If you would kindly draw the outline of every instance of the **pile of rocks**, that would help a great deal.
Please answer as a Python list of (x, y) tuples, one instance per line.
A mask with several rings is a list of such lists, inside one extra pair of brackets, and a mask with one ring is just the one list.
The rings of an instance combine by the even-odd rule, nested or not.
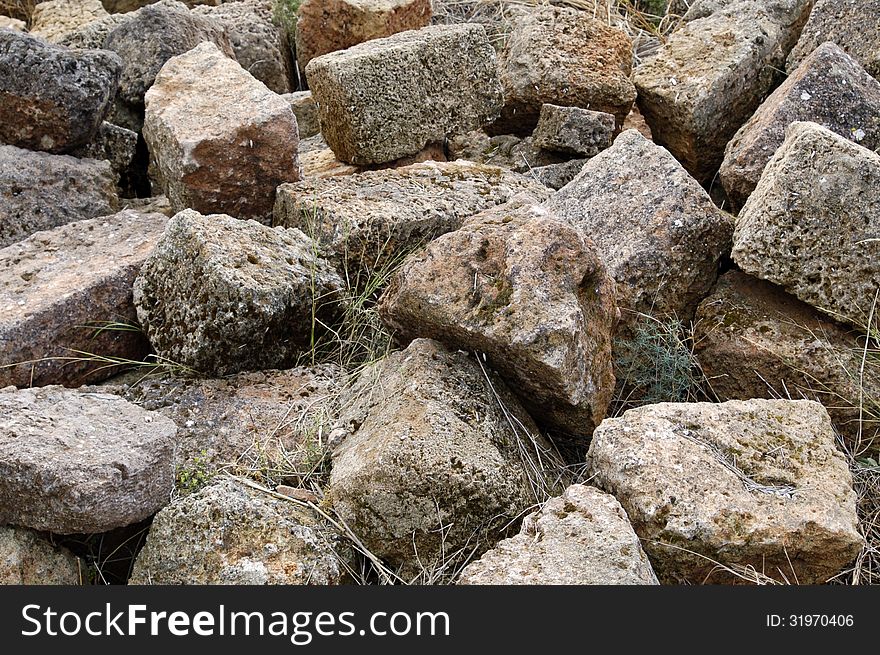
[[(866, 332), (880, 295), (880, 33), (863, 30), (851, 3), (832, 0), (696, 0), (650, 50), (608, 2), (603, 13), (547, 4), (522, 5), (483, 23), (433, 19), (428, 0), (303, 0), (295, 17), (278, 1), (48, 0), (31, 13), (0, 19), (0, 583), (81, 583), (71, 535), (95, 534), (153, 521), (132, 569), (131, 584), (338, 584), (356, 581), (365, 561), (385, 581), (478, 584), (620, 584), (737, 583), (767, 579), (821, 584), (846, 570), (864, 547), (851, 472), (838, 440), (866, 447), (880, 426), (864, 409), (865, 398), (880, 398), (880, 371), (866, 364)], [(654, 403), (618, 412), (617, 347), (642, 343), (639, 321), (694, 323), (694, 356), (719, 402)]]

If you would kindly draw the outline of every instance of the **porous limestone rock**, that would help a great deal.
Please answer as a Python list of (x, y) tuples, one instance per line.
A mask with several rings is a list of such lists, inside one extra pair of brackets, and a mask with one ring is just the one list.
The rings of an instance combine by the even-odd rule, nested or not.
[(109, 15), (102, 5), (100, 0), (45, 0), (35, 6), (29, 31), (32, 34), (53, 43), (58, 43), (68, 34), (84, 27)]
[(541, 108), (538, 123), (532, 135), (535, 145), (546, 150), (556, 151), (587, 158), (595, 156), (599, 152), (611, 146), (615, 129), (615, 118), (611, 114), (587, 110), (576, 107), (562, 107), (545, 103)]
[(80, 569), (76, 557), (65, 548), (55, 546), (31, 530), (13, 527), (0, 527), (0, 585), (75, 585), (80, 583)]

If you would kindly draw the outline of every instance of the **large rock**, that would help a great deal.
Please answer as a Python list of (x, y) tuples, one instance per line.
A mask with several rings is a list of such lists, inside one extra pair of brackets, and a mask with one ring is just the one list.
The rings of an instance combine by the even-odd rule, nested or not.
[[(0, 250), (0, 305), (8, 308), (0, 318), (0, 387), (11, 385), (22, 387), (52, 384), (75, 386), (109, 377), (114, 371), (106, 358), (142, 359), (149, 351), (149, 344), (138, 328), (132, 293), (133, 280), (164, 230), (167, 218), (160, 214), (141, 214), (127, 210), (112, 216), (75, 222), (36, 235)], [(115, 329), (122, 326), (135, 326), (131, 328)]]
[(321, 55), (348, 48), (366, 41), (390, 36), (399, 32), (419, 29), (428, 25), (432, 15), (431, 0), (303, 0), (298, 7), (295, 35), (296, 53), (300, 69), (304, 70), (311, 60)]
[(538, 500), (529, 483), (544, 485), (542, 479), (529, 480), (529, 474), (540, 476), (543, 468), (534, 461), (541, 456), (544, 468), (553, 460), (530, 418), (501, 381), (464, 353), (451, 351), (434, 341), (417, 339), (407, 348), (364, 370), (342, 401), (347, 410), (342, 417), (354, 430), (333, 453), (329, 492), (336, 512), (372, 552), (408, 580), (444, 564), (451, 565), (459, 555), (488, 548), (488, 540), (502, 535), (502, 529)]
[(158, 355), (208, 375), (224, 375), (240, 371), (289, 367), (301, 351), (307, 348), (322, 322), (329, 325), (339, 310), (335, 300), (344, 284), (329, 264), (317, 256), (314, 242), (297, 229), (271, 228), (252, 221), (243, 221), (224, 215), (204, 216), (190, 209), (174, 215), (150, 258), (146, 261), (134, 285), (134, 299), (139, 319)]
[(738, 582), (735, 571), (745, 574), (745, 567), (776, 580), (810, 584), (825, 582), (851, 563), (864, 545), (856, 513), (856, 498), (846, 460), (835, 444), (835, 435), (825, 408), (817, 402), (802, 400), (751, 400), (720, 403), (665, 403), (629, 410), (620, 418), (607, 420), (595, 431), (587, 460), (587, 473), (593, 484), (616, 495), (638, 534), (661, 582)]
[(158, 513), (153, 521), (144, 547), (135, 562), (129, 584), (139, 585), (150, 584), (326, 585), (339, 583), (344, 577), (346, 562), (336, 551), (346, 552), (338, 535), (318, 517), (317, 513), (275, 496), (258, 491), (231, 479), (222, 478), (198, 492), (187, 496)]
[(358, 165), (388, 162), (417, 153), (430, 143), (443, 141), (448, 135), (477, 128), (496, 118), (502, 106), (502, 91), (498, 76), (495, 51), (489, 43), (484, 28), (474, 24), (435, 26), (399, 33), (389, 37), (370, 41), (313, 59), (306, 70), (309, 86), (318, 105), (323, 135), (339, 160)]
[(699, 182), (711, 180), (722, 160), (726, 144), (749, 117), (776, 83), (786, 56), (809, 10), (809, 0), (784, 0), (780, 3), (730, 2), (718, 3), (714, 10), (702, 12), (671, 35), (655, 57), (649, 58), (635, 70), (634, 79), (638, 92), (638, 102), (657, 143), (668, 148)]
[(38, 231), (51, 229), (71, 222), (114, 213), (119, 204), (114, 177), (109, 162), (75, 158), (65, 155), (53, 155), (0, 145), (0, 248), (19, 241)]
[(227, 56), (234, 59), (234, 52), (223, 26), (210, 18), (191, 13), (185, 5), (175, 0), (162, 0), (137, 11), (110, 31), (106, 36), (103, 47), (117, 53), (123, 60), (119, 91), (120, 100), (136, 107), (143, 107), (145, 93), (152, 85), (157, 75), (166, 62), (173, 57), (183, 54), (204, 42), (212, 42)]
[(786, 68), (789, 72), (795, 70), (806, 57), (821, 44), (827, 41), (833, 41), (865, 68), (872, 75), (880, 81), (880, 22), (871, 19), (880, 15), (880, 0), (817, 0), (797, 43), (788, 57)]
[(203, 43), (187, 53), (171, 59), (163, 68), (146, 97), (146, 113), (143, 134), (158, 172), (163, 190), (176, 212), (189, 208), (205, 213), (227, 213), (241, 219), (250, 218), (267, 222), (273, 206), (276, 186), (301, 179), (296, 150), (299, 140), (295, 116), (288, 103), (255, 79), (234, 61), (224, 56), (213, 43)]
[(493, 129), (497, 133), (514, 131), (527, 133), (535, 126), (542, 105), (546, 103), (565, 106), (573, 106), (614, 114), (618, 125), (622, 125), (636, 98), (636, 91), (630, 79), (632, 63), (632, 42), (626, 34), (592, 17), (592, 13), (565, 7), (545, 6), (523, 14), (517, 19), (499, 63), (504, 91), (505, 108), (502, 117)]
[(155, 411), (173, 420), (178, 428), (175, 453), (175, 468), (179, 471), (191, 471), (195, 483), (222, 468), (245, 475), (260, 476), (272, 483), (298, 484), (314, 473), (328, 448), (338, 412), (337, 397), (346, 373), (329, 366), (245, 373), (214, 379), (199, 379), (166, 375), (146, 377), (141, 373), (128, 384), (114, 380), (93, 390), (116, 394), (148, 410)]
[(673, 315), (686, 321), (715, 282), (720, 258), (728, 252), (733, 227), (731, 219), (714, 206), (709, 196), (688, 174), (667, 150), (652, 143), (633, 129), (619, 135), (611, 147), (588, 161), (575, 179), (548, 200), (544, 205), (558, 217), (578, 227), (594, 241), (617, 285), (618, 299), (624, 325), (632, 323), (638, 312), (655, 315)]
[(720, 171), (720, 178), (728, 197), (736, 209), (740, 209), (754, 189), (766, 164), (784, 140), (786, 127), (794, 121), (810, 121), (821, 125), (872, 150), (880, 148), (880, 83), (864, 71), (862, 67), (833, 43), (825, 43), (814, 50), (774, 93), (770, 95), (728, 144)]
[(225, 28), (236, 58), (242, 67), (276, 93), (283, 94), (291, 91), (291, 76), (292, 58), (286, 36), (281, 29), (273, 24), (272, 5), (264, 0), (244, 0), (209, 6), (197, 6), (192, 14), (206, 16), (213, 19)]
[(110, 164), (121, 195), (128, 196), (135, 196), (143, 176), (137, 165), (138, 145), (138, 133), (105, 121), (101, 126), (93, 141), (72, 151), (71, 155), (80, 158), (107, 160)]
[(34, 150), (61, 153), (89, 142), (96, 133), (115, 96), (122, 63), (116, 55), (103, 51), (72, 51), (66, 48), (51, 45), (40, 39), (12, 30), (0, 30), (0, 142)]
[(317, 104), (314, 100), (310, 91), (300, 91), (283, 95), (282, 96), (290, 105), (296, 117), (300, 138), (303, 139), (320, 134), (320, 124)]
[(108, 394), (84, 393), (53, 386), (18, 390), (11, 386), (0, 391), (0, 522), (61, 534), (103, 532), (143, 520), (167, 504), (174, 481), (172, 459), (176, 429), (172, 421)]
[(101, 49), (108, 34), (119, 25), (129, 20), (130, 15), (124, 14), (110, 14), (104, 17), (69, 31), (59, 38), (58, 44), (77, 49)]
[(108, 16), (100, 0), (48, 0), (36, 5), (32, 18), (29, 32), (50, 42), (57, 43), (70, 33)]
[(505, 203), (518, 193), (527, 192), (542, 200), (550, 195), (543, 186), (527, 177), (492, 166), (485, 166), (463, 161), (446, 163), (426, 162), (392, 170), (371, 171), (342, 177), (308, 180), (279, 187), (274, 214), (275, 224), (298, 228), (318, 241), (326, 255), (334, 264), (351, 269), (386, 270), (410, 252), (444, 233), (458, 229), (466, 218), (498, 204)]
[(865, 326), (880, 283), (880, 217), (876, 210), (880, 203), (880, 155), (813, 123), (795, 122), (787, 129), (785, 141), (767, 165), (757, 186), (736, 221), (732, 258), (744, 271), (782, 286), (802, 300), (840, 320)]
[(519, 534), (500, 543), (462, 571), (458, 584), (483, 585), (657, 585), (658, 581), (626, 514), (615, 498), (592, 487), (576, 484), (566, 489), (562, 496), (551, 499), (538, 510), (525, 518)]
[(538, 123), (532, 136), (534, 142), (538, 147), (588, 158), (609, 147), (612, 143), (615, 130), (615, 118), (611, 114), (582, 109), (578, 107), (561, 107), (556, 105), (546, 104), (541, 107)]
[(76, 585), (81, 582), (80, 571), (76, 557), (65, 548), (56, 547), (33, 531), (14, 527), (0, 527), (0, 585)]
[(556, 219), (544, 209), (533, 205), (511, 210), (503, 206), (472, 218), (459, 230), (443, 235), (404, 262), (380, 300), (379, 313), (400, 341), (422, 337), (434, 339), (461, 350), (484, 353), (533, 417), (566, 434), (586, 438), (604, 417), (614, 389), (610, 340), (618, 315), (613, 284), (592, 241), (578, 229)]
[(867, 444), (880, 436), (880, 417), (858, 411), (863, 391), (865, 398), (880, 398), (880, 369), (869, 364), (862, 370), (863, 346), (856, 337), (829, 320), (816, 310), (770, 284), (737, 271), (730, 271), (721, 277), (712, 294), (702, 302), (696, 315), (694, 334), (694, 353), (716, 396), (722, 400), (781, 397), (806, 398), (824, 403), (837, 430), (852, 444)]

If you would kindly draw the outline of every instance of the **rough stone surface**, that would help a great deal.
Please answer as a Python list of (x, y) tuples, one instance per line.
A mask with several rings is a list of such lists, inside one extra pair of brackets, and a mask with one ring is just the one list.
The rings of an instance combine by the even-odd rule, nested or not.
[(570, 182), (579, 174), (588, 159), (574, 159), (564, 162), (547, 165), (532, 169), (531, 173), (533, 177), (546, 186), (554, 190), (558, 190), (562, 188)]
[(727, 3), (731, 6), (690, 21), (672, 34), (656, 56), (645, 61), (634, 71), (634, 81), (638, 91), (639, 108), (650, 126), (655, 141), (668, 149), (699, 182), (707, 181), (715, 174), (722, 160), (726, 144), (749, 117), (776, 83), (786, 55), (809, 9), (808, 3), (803, 0), (794, 0), (797, 10), (780, 18), (771, 8), (754, 3)]
[[(490, 374), (491, 387), (479, 365), (465, 353), (450, 351), (436, 342), (418, 338), (409, 347), (364, 370), (344, 400), (348, 410), (342, 417), (354, 430), (334, 452), (329, 491), (335, 510), (374, 554), (384, 559), (407, 580), (417, 575), (421, 564), (432, 568), (446, 553), (450, 558), (466, 544), (468, 552), (493, 537), (501, 536), (500, 529), (535, 502), (520, 457), (520, 446), (534, 454), (534, 445), (522, 441), (525, 431), (538, 436), (537, 428), (501, 380)], [(513, 420), (509, 422), (495, 398), (496, 392)], [(515, 434), (510, 426), (519, 421), (523, 427)]]
[(76, 557), (66, 549), (54, 546), (48, 541), (31, 530), (12, 527), (0, 527), (0, 585), (75, 585), (80, 583), (79, 569)]
[(317, 320), (329, 324), (339, 309), (334, 301), (344, 284), (328, 263), (316, 256), (314, 242), (297, 229), (270, 228), (253, 221), (243, 221), (224, 215), (203, 216), (190, 209), (173, 216), (157, 246), (134, 283), (134, 299), (139, 319), (158, 354), (207, 375), (225, 375), (233, 372), (290, 366), (298, 353), (309, 345), (314, 310)]
[(629, 410), (620, 418), (607, 420), (595, 431), (587, 459), (587, 474), (594, 484), (618, 497), (646, 551), (661, 582), (672, 583), (738, 582), (738, 577), (716, 565), (750, 567), (771, 578), (808, 585), (825, 582), (852, 562), (865, 542), (859, 533), (852, 479), (844, 457), (835, 444), (835, 436), (827, 412), (819, 403), (803, 400), (756, 400), (720, 403), (663, 403)]
[(135, 371), (125, 377), (137, 376), (128, 382), (111, 380), (106, 384), (92, 389), (116, 394), (146, 409), (160, 413), (174, 421), (178, 428), (176, 439), (175, 466), (178, 471), (196, 470), (208, 475), (224, 467), (243, 474), (259, 470), (272, 480), (298, 484), (301, 476), (312, 471), (328, 443), (338, 413), (336, 399), (344, 373), (330, 366), (244, 373), (217, 379), (199, 379), (169, 376), (145, 378), (143, 372)]
[(406, 30), (417, 30), (428, 25), (432, 15), (431, 0), (303, 0), (297, 11), (296, 34), (296, 51), (300, 69), (304, 70), (311, 60), (321, 55), (348, 48), (366, 41), (386, 37)]
[(285, 33), (272, 22), (272, 5), (262, 0), (245, 0), (233, 2), (227, 2), (213, 6), (198, 6), (193, 11), (193, 15), (206, 16), (213, 19), (225, 28), (236, 58), (242, 67), (276, 93), (283, 94), (291, 91), (291, 74), (292, 58)]
[(323, 525), (315, 512), (270, 494), (264, 493), (233, 480), (223, 478), (169, 506), (156, 515), (144, 546), (135, 563), (129, 584), (250, 584), (325, 585), (340, 583), (344, 574), (344, 565), (335, 551), (339, 537), (327, 526)]
[(169, 59), (185, 53), (206, 41), (212, 42), (227, 56), (234, 59), (234, 52), (228, 37), (222, 25), (208, 17), (193, 15), (185, 5), (175, 0), (162, 0), (140, 9), (128, 19), (113, 28), (106, 36), (103, 47), (116, 53), (124, 60), (119, 89), (119, 99), (136, 107), (143, 107), (145, 93), (152, 85), (159, 71)]
[(11, 18), (7, 16), (0, 15), (0, 29), (6, 28), (23, 32), (27, 31), (26, 28), (26, 24), (24, 20), (20, 20), (15, 18)]
[(880, 81), (880, 22), (871, 19), (880, 16), (880, 0), (817, 0), (797, 43), (788, 57), (786, 68), (790, 72), (797, 68), (804, 59), (821, 44), (831, 40), (839, 46), (876, 78)]
[(111, 14), (102, 18), (81, 26), (68, 32), (58, 39), (58, 44), (77, 49), (101, 49), (108, 34), (116, 27), (130, 19), (130, 15), (124, 14)]
[(34, 150), (61, 153), (88, 142), (94, 137), (115, 96), (121, 68), (119, 57), (105, 51), (73, 51), (49, 44), (42, 40), (14, 30), (0, 30), (0, 142)]
[(503, 541), (464, 569), (457, 584), (481, 585), (657, 585), (658, 581), (637, 537), (620, 503), (612, 496), (592, 487), (576, 484), (568, 488), (562, 495), (547, 502), (538, 511), (527, 516), (519, 534)]
[(280, 186), (274, 214), (275, 224), (298, 228), (318, 241), (325, 256), (338, 266), (381, 270), (410, 252), (444, 233), (457, 229), (466, 218), (490, 207), (506, 202), (519, 192), (531, 192), (542, 200), (549, 196), (549, 191), (537, 182), (494, 166), (483, 166), (464, 161), (451, 162), (426, 162), (392, 170), (369, 171), (355, 175), (306, 181)]
[(431, 338), (465, 351), (485, 353), (491, 366), (498, 371), (535, 419), (567, 434), (586, 438), (604, 417), (614, 389), (610, 340), (618, 315), (613, 284), (592, 242), (579, 229), (560, 221), (538, 205), (508, 210), (504, 205), (470, 219), (461, 229), (444, 235), (430, 243), (426, 249), (409, 257), (392, 279), (379, 304), (380, 315), (398, 339)]
[(149, 345), (140, 331), (100, 329), (111, 323), (137, 325), (132, 296), (133, 280), (162, 233), (168, 218), (160, 214), (141, 214), (131, 211), (123, 211), (111, 216), (75, 222), (33, 235), (27, 239), (0, 250), (0, 325), (0, 387), (11, 385), (22, 387), (52, 384), (75, 386), (109, 377), (115, 371), (104, 362), (72, 360), (68, 358), (88, 358), (86, 354), (140, 360), (149, 351)]
[(809, 121), (817, 123), (872, 150), (880, 149), (880, 83), (863, 70), (861, 66), (833, 43), (825, 43), (814, 50), (774, 93), (770, 95), (727, 145), (724, 160), (720, 169), (720, 178), (728, 197), (736, 209), (740, 209), (757, 184), (764, 167), (784, 140), (786, 127), (794, 121)]
[(484, 130), (476, 130), (457, 135), (449, 139), (447, 146), (450, 159), (465, 159), (470, 161), (502, 167), (516, 172), (525, 173), (534, 179), (533, 171), (538, 168), (568, 161), (569, 155), (545, 150), (536, 146), (531, 135), (524, 138), (511, 134), (489, 136)]
[[(302, 168), (302, 179), (345, 176), (365, 171), (363, 167), (356, 166), (339, 161), (319, 133), (314, 136), (300, 140), (298, 157)], [(282, 185), (280, 190), (288, 185)]]
[(0, 392), (0, 522), (61, 534), (103, 532), (143, 520), (167, 504), (174, 480), (172, 463), (173, 441), (176, 429), (172, 421), (108, 394), (83, 393), (55, 386), (18, 390), (9, 386)]
[(744, 271), (779, 285), (802, 300), (840, 320), (865, 325), (880, 282), (880, 217), (876, 210), (880, 203), (880, 155), (813, 123), (795, 122), (787, 129), (785, 141), (767, 165), (757, 187), (746, 203), (736, 223), (732, 258)]
[(700, 301), (710, 290), (716, 278), (720, 259), (729, 249), (733, 225), (729, 217), (715, 207), (707, 193), (694, 181), (668, 151), (650, 142), (633, 129), (619, 135), (611, 147), (588, 161), (575, 179), (548, 200), (544, 205), (561, 219), (577, 226), (594, 241), (616, 283), (623, 324), (632, 323), (638, 311), (656, 316), (673, 315), (684, 321), (689, 319)]
[(575, 107), (561, 107), (556, 105), (544, 104), (541, 108), (539, 119), (532, 137), (536, 146), (549, 150), (561, 152), (588, 158), (611, 146), (615, 129), (615, 119), (613, 115), (602, 112), (596, 112)]
[(292, 93), (286, 94), (282, 96), (290, 105), (296, 117), (300, 138), (303, 139), (314, 136), (320, 133), (320, 125), (318, 107), (312, 96), (311, 91), (300, 91)]
[(720, 278), (712, 294), (702, 302), (696, 315), (694, 338), (695, 355), (715, 394), (722, 400), (781, 397), (804, 398), (818, 401), (824, 404), (836, 429), (853, 444), (867, 444), (880, 437), (880, 421), (871, 411), (859, 417), (860, 383), (866, 398), (880, 398), (880, 370), (868, 365), (862, 372), (863, 346), (856, 337), (829, 320), (816, 310), (767, 282), (758, 280), (738, 271), (730, 271)]
[(495, 51), (489, 43), (484, 28), (475, 24), (426, 27), (371, 41), (313, 59), (305, 71), (319, 111), (323, 135), (339, 160), (359, 165), (389, 162), (418, 152), (431, 142), (442, 142), (447, 135), (478, 128), (496, 118), (502, 106), (502, 90), (498, 75)]
[(206, 42), (166, 63), (146, 97), (146, 113), (143, 134), (160, 177), (162, 188), (176, 211), (191, 208), (204, 213), (221, 213), (268, 222), (278, 185), (300, 179), (297, 149), (299, 140), (296, 119), (290, 105), (255, 79), (234, 61), (224, 56), (213, 43)]
[(71, 155), (80, 158), (103, 160), (110, 162), (114, 177), (121, 192), (132, 196), (137, 182), (138, 174), (134, 166), (135, 158), (137, 153), (138, 133), (105, 121), (101, 126), (93, 141), (72, 151)]
[(516, 21), (499, 64), (504, 91), (505, 109), (499, 123), (493, 128), (495, 132), (528, 132), (534, 127), (543, 104), (574, 106), (613, 114), (621, 126), (636, 97), (636, 91), (629, 79), (632, 65), (632, 43), (625, 33), (594, 19), (591, 13), (564, 7), (547, 6), (525, 13)]
[(104, 8), (99, 0), (51, 0), (42, 2), (35, 7), (31, 22), (30, 33), (45, 39), (50, 42), (57, 43), (68, 34), (88, 25), (109, 15)]
[(38, 231), (50, 229), (71, 222), (114, 213), (118, 205), (118, 198), (110, 164), (104, 161), (84, 160), (65, 155), (53, 155), (0, 145), (0, 248), (19, 241)]

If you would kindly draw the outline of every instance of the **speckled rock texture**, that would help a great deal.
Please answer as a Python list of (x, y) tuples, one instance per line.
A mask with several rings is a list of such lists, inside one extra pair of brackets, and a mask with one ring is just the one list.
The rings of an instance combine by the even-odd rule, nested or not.
[(756, 112), (727, 145), (719, 176), (726, 192), (735, 209), (740, 209), (754, 189), (766, 164), (784, 140), (786, 127), (796, 121), (812, 121), (871, 150), (880, 148), (880, 83), (872, 77), (854, 60), (833, 43), (825, 43), (812, 52), (761, 105)]
[(138, 133), (105, 121), (101, 125), (95, 137), (91, 142), (72, 151), (71, 155), (78, 158), (86, 158), (109, 161), (120, 195), (129, 196), (135, 195), (137, 182), (140, 176), (135, 161), (137, 153)]
[(189, 208), (205, 213), (224, 213), (240, 218), (269, 222), (278, 185), (300, 179), (297, 149), (299, 140), (296, 119), (290, 105), (243, 69), (239, 64), (223, 55), (213, 43), (207, 42), (166, 62), (146, 97), (146, 114), (143, 133), (164, 192), (177, 212)]
[(493, 129), (497, 133), (507, 132), (528, 133), (535, 126), (542, 105), (546, 103), (579, 107), (613, 114), (621, 126), (636, 97), (636, 91), (630, 79), (632, 64), (632, 42), (626, 34), (592, 17), (592, 13), (565, 7), (545, 6), (523, 14), (516, 19), (499, 62), (505, 105), (502, 117)]
[(796, 122), (787, 128), (785, 141), (767, 165), (757, 186), (741, 212), (736, 224), (732, 257), (742, 270), (782, 286), (790, 293), (839, 320), (859, 325), (865, 325), (880, 281), (880, 217), (876, 210), (880, 203), (880, 155), (814, 123)]
[(121, 69), (121, 60), (110, 52), (93, 50), (75, 51), (49, 44), (42, 40), (20, 32), (6, 29), (0, 31), (0, 142), (33, 150), (62, 153), (89, 142), (96, 133), (115, 96)]
[(792, 50), (787, 60), (786, 69), (790, 72), (797, 68), (810, 53), (826, 41), (831, 41), (838, 45), (877, 79), (880, 80), (880, 22), (871, 19), (880, 16), (880, 0), (817, 0), (796, 45)]
[(170, 420), (109, 394), (84, 393), (55, 386), (17, 390), (11, 386), (0, 391), (0, 524), (9, 524), (62, 534), (103, 532), (143, 520), (168, 503), (174, 480), (172, 458), (176, 428)]
[(54, 546), (47, 540), (30, 530), (13, 527), (0, 527), (0, 585), (75, 585), (80, 583), (79, 567), (77, 563), (77, 558), (65, 548)]
[(490, 538), (504, 536), (502, 529), (536, 501), (527, 476), (525, 458), (537, 458), (536, 448), (547, 465), (553, 459), (548, 446), (522, 407), (500, 379), (465, 353), (452, 351), (431, 340), (417, 339), (406, 348), (365, 369), (342, 400), (347, 409), (340, 418), (353, 431), (333, 453), (329, 490), (334, 509), (374, 554), (383, 559), (406, 580), (417, 578), (422, 567), (429, 569), (446, 558), (449, 563), (459, 551), (488, 546)]
[(561, 496), (551, 499), (537, 511), (527, 516), (518, 535), (504, 540), (462, 571), (458, 584), (483, 585), (657, 585), (658, 581), (637, 536), (619, 502), (612, 496), (593, 487), (578, 484), (569, 486)]
[(363, 42), (392, 35), (399, 32), (423, 28), (429, 24), (432, 16), (431, 0), (303, 0), (298, 7), (295, 37), (297, 58), (300, 69), (304, 70), (311, 60), (321, 55), (348, 48)]
[(127, 14), (111, 14), (104, 17), (70, 30), (58, 39), (58, 44), (73, 48), (102, 49), (107, 36), (114, 28), (127, 21), (131, 16)]
[(316, 255), (314, 242), (297, 229), (270, 228), (253, 221), (243, 221), (224, 215), (202, 215), (190, 209), (173, 216), (152, 255), (145, 263), (134, 284), (134, 299), (139, 320), (158, 355), (206, 374), (220, 376), (236, 372), (291, 366), (299, 353), (310, 344), (314, 319), (330, 325), (341, 308), (334, 301), (344, 284), (329, 264)]
[(617, 137), (612, 146), (587, 162), (575, 179), (544, 203), (549, 210), (561, 219), (578, 227), (594, 241), (616, 283), (622, 324), (631, 325), (639, 312), (655, 315), (673, 315), (687, 321), (716, 279), (720, 258), (729, 251), (733, 226), (730, 218), (715, 207), (709, 196), (688, 174), (667, 150), (652, 143), (635, 130), (628, 130)]
[(711, 295), (702, 302), (696, 314), (694, 338), (694, 353), (715, 394), (722, 400), (781, 397), (804, 398), (820, 401), (826, 407), (836, 430), (854, 446), (860, 442), (865, 446), (876, 440), (880, 446), (880, 420), (871, 412), (859, 412), (860, 399), (880, 397), (880, 380), (875, 369), (869, 366), (862, 370), (864, 347), (855, 333), (850, 333), (808, 305), (783, 292), (780, 288), (737, 271), (730, 271), (721, 277)]
[[(107, 366), (107, 361), (89, 361), (89, 355), (139, 360), (149, 352), (149, 344), (139, 330), (132, 298), (132, 282), (164, 230), (167, 218), (160, 214), (143, 214), (126, 210), (114, 215), (76, 222), (38, 233), (21, 242), (0, 249), (0, 315), (0, 387), (11, 385), (22, 387), (54, 384), (77, 386), (109, 377), (117, 369)], [(135, 326), (134, 330), (103, 329), (113, 324)]]
[(579, 174), (588, 159), (573, 159), (568, 161), (540, 166), (531, 170), (531, 174), (540, 182), (549, 188), (554, 190), (558, 190), (562, 188), (570, 182)]
[(825, 582), (851, 563), (864, 545), (856, 514), (856, 498), (846, 460), (835, 444), (835, 435), (825, 408), (814, 400), (755, 400), (720, 403), (664, 403), (628, 410), (621, 418), (607, 420), (595, 431), (587, 459), (587, 474), (593, 484), (618, 497), (646, 551), (661, 583), (742, 583), (735, 573), (748, 567), (775, 580), (812, 584)]
[(300, 139), (303, 139), (320, 134), (320, 124), (318, 111), (318, 107), (310, 91), (298, 91), (300, 92), (288, 93), (281, 95), (290, 105), (296, 117)]
[(385, 163), (417, 153), (430, 143), (443, 141), (447, 135), (481, 127), (496, 118), (502, 107), (502, 90), (498, 75), (496, 55), (481, 25), (461, 24), (429, 27), (370, 41), (316, 58), (307, 67), (306, 74), (314, 99), (318, 104), (323, 136), (339, 160), (358, 165)]
[(32, 18), (29, 32), (52, 43), (57, 43), (67, 35), (109, 15), (99, 0), (48, 0), (36, 5)]
[(115, 213), (119, 204), (115, 182), (109, 162), (76, 158), (66, 155), (55, 155), (0, 145), (0, 248), (19, 241), (40, 230), (47, 230), (72, 222)]
[(568, 435), (586, 439), (603, 419), (614, 390), (610, 339), (618, 317), (614, 286), (592, 241), (580, 229), (558, 220), (544, 208), (533, 205), (510, 209), (502, 206), (473, 217), (459, 230), (443, 235), (406, 260), (380, 299), (379, 314), (399, 341), (428, 337), (464, 351), (485, 353), (491, 366), (502, 376), (534, 419)]
[(506, 202), (519, 193), (530, 192), (540, 199), (546, 199), (550, 192), (535, 180), (497, 167), (481, 165), (465, 161), (450, 162), (426, 162), (391, 170), (368, 171), (354, 175), (305, 181), (279, 186), (274, 214), (274, 224), (297, 228), (319, 241), (324, 256), (337, 265), (356, 270), (362, 268), (380, 271), (442, 234), (459, 228), (465, 219), (483, 210)]
[(159, 584), (318, 585), (339, 584), (344, 577), (345, 565), (337, 551), (345, 553), (338, 536), (313, 510), (252, 488), (231, 479), (221, 478), (197, 492), (187, 496), (164, 509), (154, 519), (144, 547), (136, 560), (129, 584), (140, 585)]
[(561, 152), (586, 158), (593, 157), (601, 151), (611, 146), (615, 130), (615, 117), (611, 114), (587, 110), (577, 107), (562, 107), (545, 103), (541, 108), (538, 123), (532, 135), (535, 145), (546, 150)]

